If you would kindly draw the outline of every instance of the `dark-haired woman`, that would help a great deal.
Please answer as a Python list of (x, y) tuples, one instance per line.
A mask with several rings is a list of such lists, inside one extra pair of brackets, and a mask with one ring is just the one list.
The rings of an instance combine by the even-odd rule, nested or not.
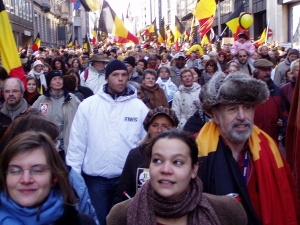
[(159, 134), (152, 140), (147, 149), (150, 158), (149, 179), (137, 193), (134, 198), (122, 202), (114, 206), (107, 217), (107, 225), (125, 224), (136, 225), (140, 224), (147, 225), (159, 224), (186, 225), (206, 224), (213, 225), (234, 225), (236, 224), (243, 225), (247, 224), (247, 216), (241, 204), (236, 200), (226, 196), (216, 196), (203, 193), (203, 185), (197, 174), (198, 166), (198, 150), (197, 145), (192, 137), (178, 130), (169, 130)]
[(205, 69), (202, 74), (202, 75), (199, 80), (199, 83), (201, 86), (205, 84), (210, 80), (214, 73), (218, 71), (218, 69), (216, 61), (212, 59), (210, 59), (210, 61), (209, 59), (205, 65)]
[(64, 75), (66, 74), (67, 68), (67, 67), (63, 60), (59, 58), (55, 58), (52, 62), (52, 70), (58, 70)]

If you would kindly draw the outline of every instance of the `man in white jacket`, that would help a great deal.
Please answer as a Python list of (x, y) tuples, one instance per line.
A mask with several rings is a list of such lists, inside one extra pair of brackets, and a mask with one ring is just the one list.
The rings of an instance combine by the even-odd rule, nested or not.
[(107, 64), (105, 76), (107, 83), (103, 85), (95, 95), (87, 99), (81, 103), (75, 116), (72, 126), (70, 135), (68, 152), (66, 159), (67, 163), (76, 171), (83, 174), (88, 188), (91, 199), (101, 225), (106, 224), (105, 218), (111, 208), (114, 191), (119, 181), (119, 177), (122, 172), (126, 158), (130, 149), (135, 148), (146, 134), (146, 132), (143, 128), (143, 121), (149, 110), (142, 101), (137, 98), (137, 92), (135, 88), (127, 83), (128, 79), (128, 71), (126, 66), (122, 61), (114, 60)]
[(105, 78), (105, 67), (106, 65), (109, 61), (107, 57), (103, 54), (98, 53), (100, 54), (94, 54), (90, 60), (91, 64), (80, 74), (80, 85), (86, 87), (87, 87), (92, 90), (94, 94), (96, 94), (104, 83), (106, 83)]

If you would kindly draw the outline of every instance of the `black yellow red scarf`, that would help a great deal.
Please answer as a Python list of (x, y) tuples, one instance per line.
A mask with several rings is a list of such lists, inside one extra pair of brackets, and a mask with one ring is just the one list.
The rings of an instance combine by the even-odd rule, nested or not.
[[(261, 223), (264, 225), (272, 225), (276, 224), (295, 225), (297, 224), (297, 215), (298, 209), (297, 205), (295, 183), (288, 166), (286, 162), (283, 158), (275, 142), (264, 132), (254, 125), (249, 141), (249, 145), (253, 162), (253, 166), (257, 174), (259, 194), (260, 200), (262, 220)], [(207, 156), (211, 153), (216, 152), (218, 146), (220, 134), (218, 128), (215, 123), (209, 121), (201, 130), (196, 140), (199, 151), (199, 157), (203, 157)]]

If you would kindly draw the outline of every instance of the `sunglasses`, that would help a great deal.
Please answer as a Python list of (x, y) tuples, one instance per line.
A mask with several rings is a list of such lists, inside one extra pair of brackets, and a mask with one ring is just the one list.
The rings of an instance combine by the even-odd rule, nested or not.
[(206, 67), (214, 67), (214, 65), (212, 64), (207, 64)]

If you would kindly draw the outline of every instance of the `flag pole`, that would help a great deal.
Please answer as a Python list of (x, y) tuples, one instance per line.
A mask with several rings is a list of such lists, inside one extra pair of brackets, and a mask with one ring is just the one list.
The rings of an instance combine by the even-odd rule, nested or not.
[(264, 44), (266, 45), (268, 37), (268, 33), (269, 25), (270, 18), (268, 18), (267, 27), (266, 32), (265, 43)]
[(192, 21), (191, 26), (190, 38), (189, 39), (190, 44), (191, 44), (193, 43), (190, 43), (194, 41), (195, 29), (197, 29), (193, 26), (195, 26), (195, 15), (197, 6), (198, 0), (197, 0), (194, 8)]

